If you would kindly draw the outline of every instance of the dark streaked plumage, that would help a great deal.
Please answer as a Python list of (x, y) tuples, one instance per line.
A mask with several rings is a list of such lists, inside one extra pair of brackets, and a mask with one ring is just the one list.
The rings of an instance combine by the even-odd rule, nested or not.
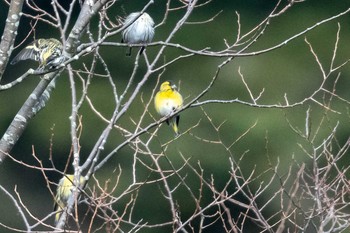
[(34, 41), (28, 45), (16, 55), (16, 57), (11, 61), (11, 65), (15, 64), (20, 61), (29, 59), (34, 60), (39, 62), (39, 67), (38, 69), (42, 70), (47, 69), (49, 70), (54, 68), (60, 64), (65, 60), (63, 54), (62, 56), (63, 48), (62, 43), (56, 39), (51, 38), (49, 39), (38, 39)]

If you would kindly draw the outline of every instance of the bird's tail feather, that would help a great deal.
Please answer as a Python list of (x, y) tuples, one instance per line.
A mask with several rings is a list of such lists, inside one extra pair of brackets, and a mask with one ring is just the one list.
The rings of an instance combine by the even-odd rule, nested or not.
[(180, 133), (178, 127), (178, 120), (179, 122), (178, 117), (177, 115), (176, 117), (174, 117), (170, 120), (170, 124), (173, 129), (175, 133), (176, 138), (178, 136), (179, 136)]

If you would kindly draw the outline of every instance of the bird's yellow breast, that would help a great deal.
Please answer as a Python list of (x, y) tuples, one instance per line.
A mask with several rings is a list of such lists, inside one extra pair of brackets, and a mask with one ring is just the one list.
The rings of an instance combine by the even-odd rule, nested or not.
[(170, 114), (178, 109), (182, 106), (183, 102), (182, 96), (176, 91), (171, 89), (166, 91), (161, 91), (156, 94), (154, 102), (156, 111), (162, 116), (166, 116)]

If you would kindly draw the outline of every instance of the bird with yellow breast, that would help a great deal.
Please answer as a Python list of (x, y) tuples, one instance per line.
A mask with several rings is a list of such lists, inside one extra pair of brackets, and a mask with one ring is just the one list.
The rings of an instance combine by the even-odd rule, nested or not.
[[(183, 99), (181, 95), (177, 90), (177, 88), (175, 84), (174, 84), (170, 81), (166, 81), (161, 84), (161, 85), (159, 90), (155, 96), (154, 100), (155, 108), (158, 114), (159, 114), (163, 117), (169, 116), (170, 115), (181, 108), (183, 104)], [(179, 131), (178, 126), (180, 117), (178, 114), (166, 120), (166, 121), (168, 125), (170, 124), (174, 131), (176, 136), (180, 135), (179, 134)]]
[[(62, 212), (67, 207), (69, 198), (70, 198), (73, 193), (74, 183), (74, 176), (73, 174), (69, 174), (60, 179), (59, 184), (58, 184), (55, 198), (54, 209), (57, 212), (55, 216), (55, 224), (57, 224), (61, 216)], [(80, 180), (78, 185), (82, 185), (85, 181), (85, 178), (82, 176), (80, 176)]]

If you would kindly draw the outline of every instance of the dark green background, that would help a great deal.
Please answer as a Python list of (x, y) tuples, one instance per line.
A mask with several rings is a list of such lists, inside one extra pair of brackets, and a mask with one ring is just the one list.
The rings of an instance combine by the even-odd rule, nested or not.
[[(230, 151), (235, 159), (246, 153), (242, 163), (242, 169), (248, 175), (255, 166), (257, 174), (268, 168), (267, 153), (275, 164), (278, 157), (281, 161), (280, 169), (282, 175), (290, 164), (293, 155), (298, 162), (311, 162), (297, 143), (308, 147), (308, 143), (292, 131), (287, 122), (286, 118), (296, 127), (304, 131), (306, 110), (311, 107), (312, 135), (326, 113), (330, 121), (322, 126), (315, 141), (321, 143), (338, 121), (337, 138), (342, 146), (349, 136), (349, 105), (334, 99), (332, 108), (343, 114), (332, 113), (312, 102), (290, 109), (266, 109), (236, 104), (210, 104), (203, 107), (216, 126), (224, 122), (218, 135), (200, 108), (191, 108), (181, 113), (180, 131), (184, 131), (199, 122), (199, 126), (192, 130), (192, 134), (204, 139), (216, 141), (220, 138), (228, 146), (257, 121), (257, 126), (252, 129), (249, 134), (232, 146)], [(258, 104), (284, 103), (284, 93), (288, 94), (289, 103), (298, 102), (307, 97), (319, 86), (322, 80), (321, 72), (304, 39), (308, 39), (312, 44), (326, 70), (328, 70), (335, 42), (338, 21), (341, 25), (339, 49), (335, 63), (340, 64), (349, 58), (350, 19), (347, 15), (320, 26), (277, 50), (257, 56), (237, 58), (223, 68), (215, 85), (202, 99), (236, 99), (251, 101), (238, 73), (238, 67), (256, 97), (264, 87), (265, 91)], [(62, 74), (48, 104), (31, 122), (12, 152), (12, 156), (27, 163), (38, 165), (32, 156), (32, 147), (45, 166), (50, 166), (49, 156), (50, 138), (53, 133), (53, 152), (54, 162), (58, 169), (63, 170), (71, 145), (69, 120), (71, 101), (70, 86), (67, 74)], [(268, 15), (276, 1), (230, 1), (214, 0), (209, 4), (194, 11), (189, 20), (194, 21), (206, 20), (221, 10), (224, 10), (213, 22), (184, 26), (171, 41), (195, 49), (210, 47), (214, 50), (224, 49), (224, 38), (229, 42), (235, 41), (237, 30), (235, 10), (241, 14), (242, 34), (248, 31)], [(248, 51), (255, 51), (273, 46), (302, 31), (323, 19), (338, 14), (349, 7), (349, 2), (342, 0), (331, 1), (327, 0), (315, 1), (298, 4), (281, 17), (272, 19), (265, 33)], [(13, 194), (15, 186), (31, 212), (40, 218), (45, 216), (52, 211), (52, 199), (40, 171), (25, 167), (8, 159), (0, 167), (0, 184)], [(201, 141), (187, 134), (177, 139), (167, 151), (167, 156), (177, 166), (181, 165), (180, 152), (196, 167), (198, 160), (205, 170), (206, 180), (213, 174), (218, 188), (224, 186), (229, 176), (228, 159), (231, 155), (221, 145)], [(225, 59), (198, 56), (181, 60), (167, 67), (161, 80), (172, 80), (177, 83), (181, 82), (180, 89), (186, 102), (196, 96), (208, 85), (218, 66)], [(17, 112), (39, 81), (39, 77), (33, 77), (11, 89), (0, 93), (0, 129), (3, 134)], [(157, 185), (151, 185), (141, 189), (135, 219), (142, 218), (151, 223), (170, 220), (170, 213)], [(132, 71), (134, 58), (125, 57), (125, 47), (101, 47), (100, 51), (110, 68), (119, 93), (123, 91)], [(96, 117), (85, 103), (80, 113), (83, 117), (84, 127), (81, 139), (81, 161), (86, 158), (106, 124)], [(117, 176), (112, 171), (120, 165), (124, 171), (119, 189), (129, 185), (133, 150), (125, 148), (96, 174), (102, 181)], [(110, 117), (114, 107), (112, 91), (106, 79), (97, 77), (91, 83), (89, 96), (101, 112)], [(8, 198), (0, 191), (0, 222), (19, 228), (23, 225)], [(109, 12), (110, 16), (122, 16), (142, 8), (144, 1), (118, 1)], [(163, 41), (185, 11), (171, 12), (166, 24), (156, 29), (155, 41)], [(9, 82), (37, 64), (30, 61), (7, 67), (2, 84)], [(192, 214), (194, 206), (183, 187), (173, 194), (181, 207), (184, 220)], [(125, 127), (134, 127), (129, 119), (137, 120), (144, 109), (139, 96), (119, 123)], [(349, 100), (350, 70), (348, 65), (341, 69), (341, 76), (337, 85), (337, 94), (343, 98)], [(156, 152), (160, 153), (159, 144), (174, 138), (171, 131), (165, 124), (159, 131), (158, 141), (153, 142), (151, 148)], [(156, 1), (148, 11), (157, 24), (161, 21), (165, 8), (165, 1)], [(36, 38), (58, 37), (58, 31), (39, 24), (36, 28)], [(155, 73), (142, 89), (142, 97), (148, 102), (158, 77)], [(122, 141), (119, 133), (113, 132), (104, 151), (105, 155)], [(29, 19), (22, 18), (17, 42), (21, 41), (30, 29)], [(169, 47), (164, 54), (164, 61), (168, 61), (184, 52)], [(0, 2), (0, 33), (3, 29), (8, 7)], [(186, 169), (194, 191), (198, 192), (198, 178)], [(141, 79), (146, 67), (142, 62), (133, 86)], [(147, 53), (152, 60), (160, 47), (147, 48)], [(50, 179), (57, 182), (60, 177), (56, 172), (46, 172)], [(337, 75), (333, 74), (327, 82), (329, 89)], [(91, 31), (97, 30), (97, 17), (91, 24)], [(149, 175), (147, 170), (139, 168), (140, 177)], [(122, 208), (128, 200), (122, 199), (116, 208)], [(120, 34), (107, 40), (120, 42)], [(204, 202), (208, 201), (212, 194), (205, 192)], [(148, 116), (142, 126), (154, 121)], [(92, 56), (87, 56), (82, 59), (88, 64)], [(75, 62), (73, 68), (82, 67), (80, 62)], [(219, 232), (214, 225), (208, 232)], [(103, 68), (99, 65), (96, 70), (102, 72)], [(163, 161), (164, 169), (169, 165)], [(322, 97), (317, 95), (318, 100), (322, 102)], [(156, 116), (152, 106), (151, 113)], [(179, 181), (174, 178), (174, 185)], [(266, 192), (266, 199), (271, 195)], [(169, 232), (168, 227), (162, 232)], [(31, 10), (24, 8), (27, 13)]]

